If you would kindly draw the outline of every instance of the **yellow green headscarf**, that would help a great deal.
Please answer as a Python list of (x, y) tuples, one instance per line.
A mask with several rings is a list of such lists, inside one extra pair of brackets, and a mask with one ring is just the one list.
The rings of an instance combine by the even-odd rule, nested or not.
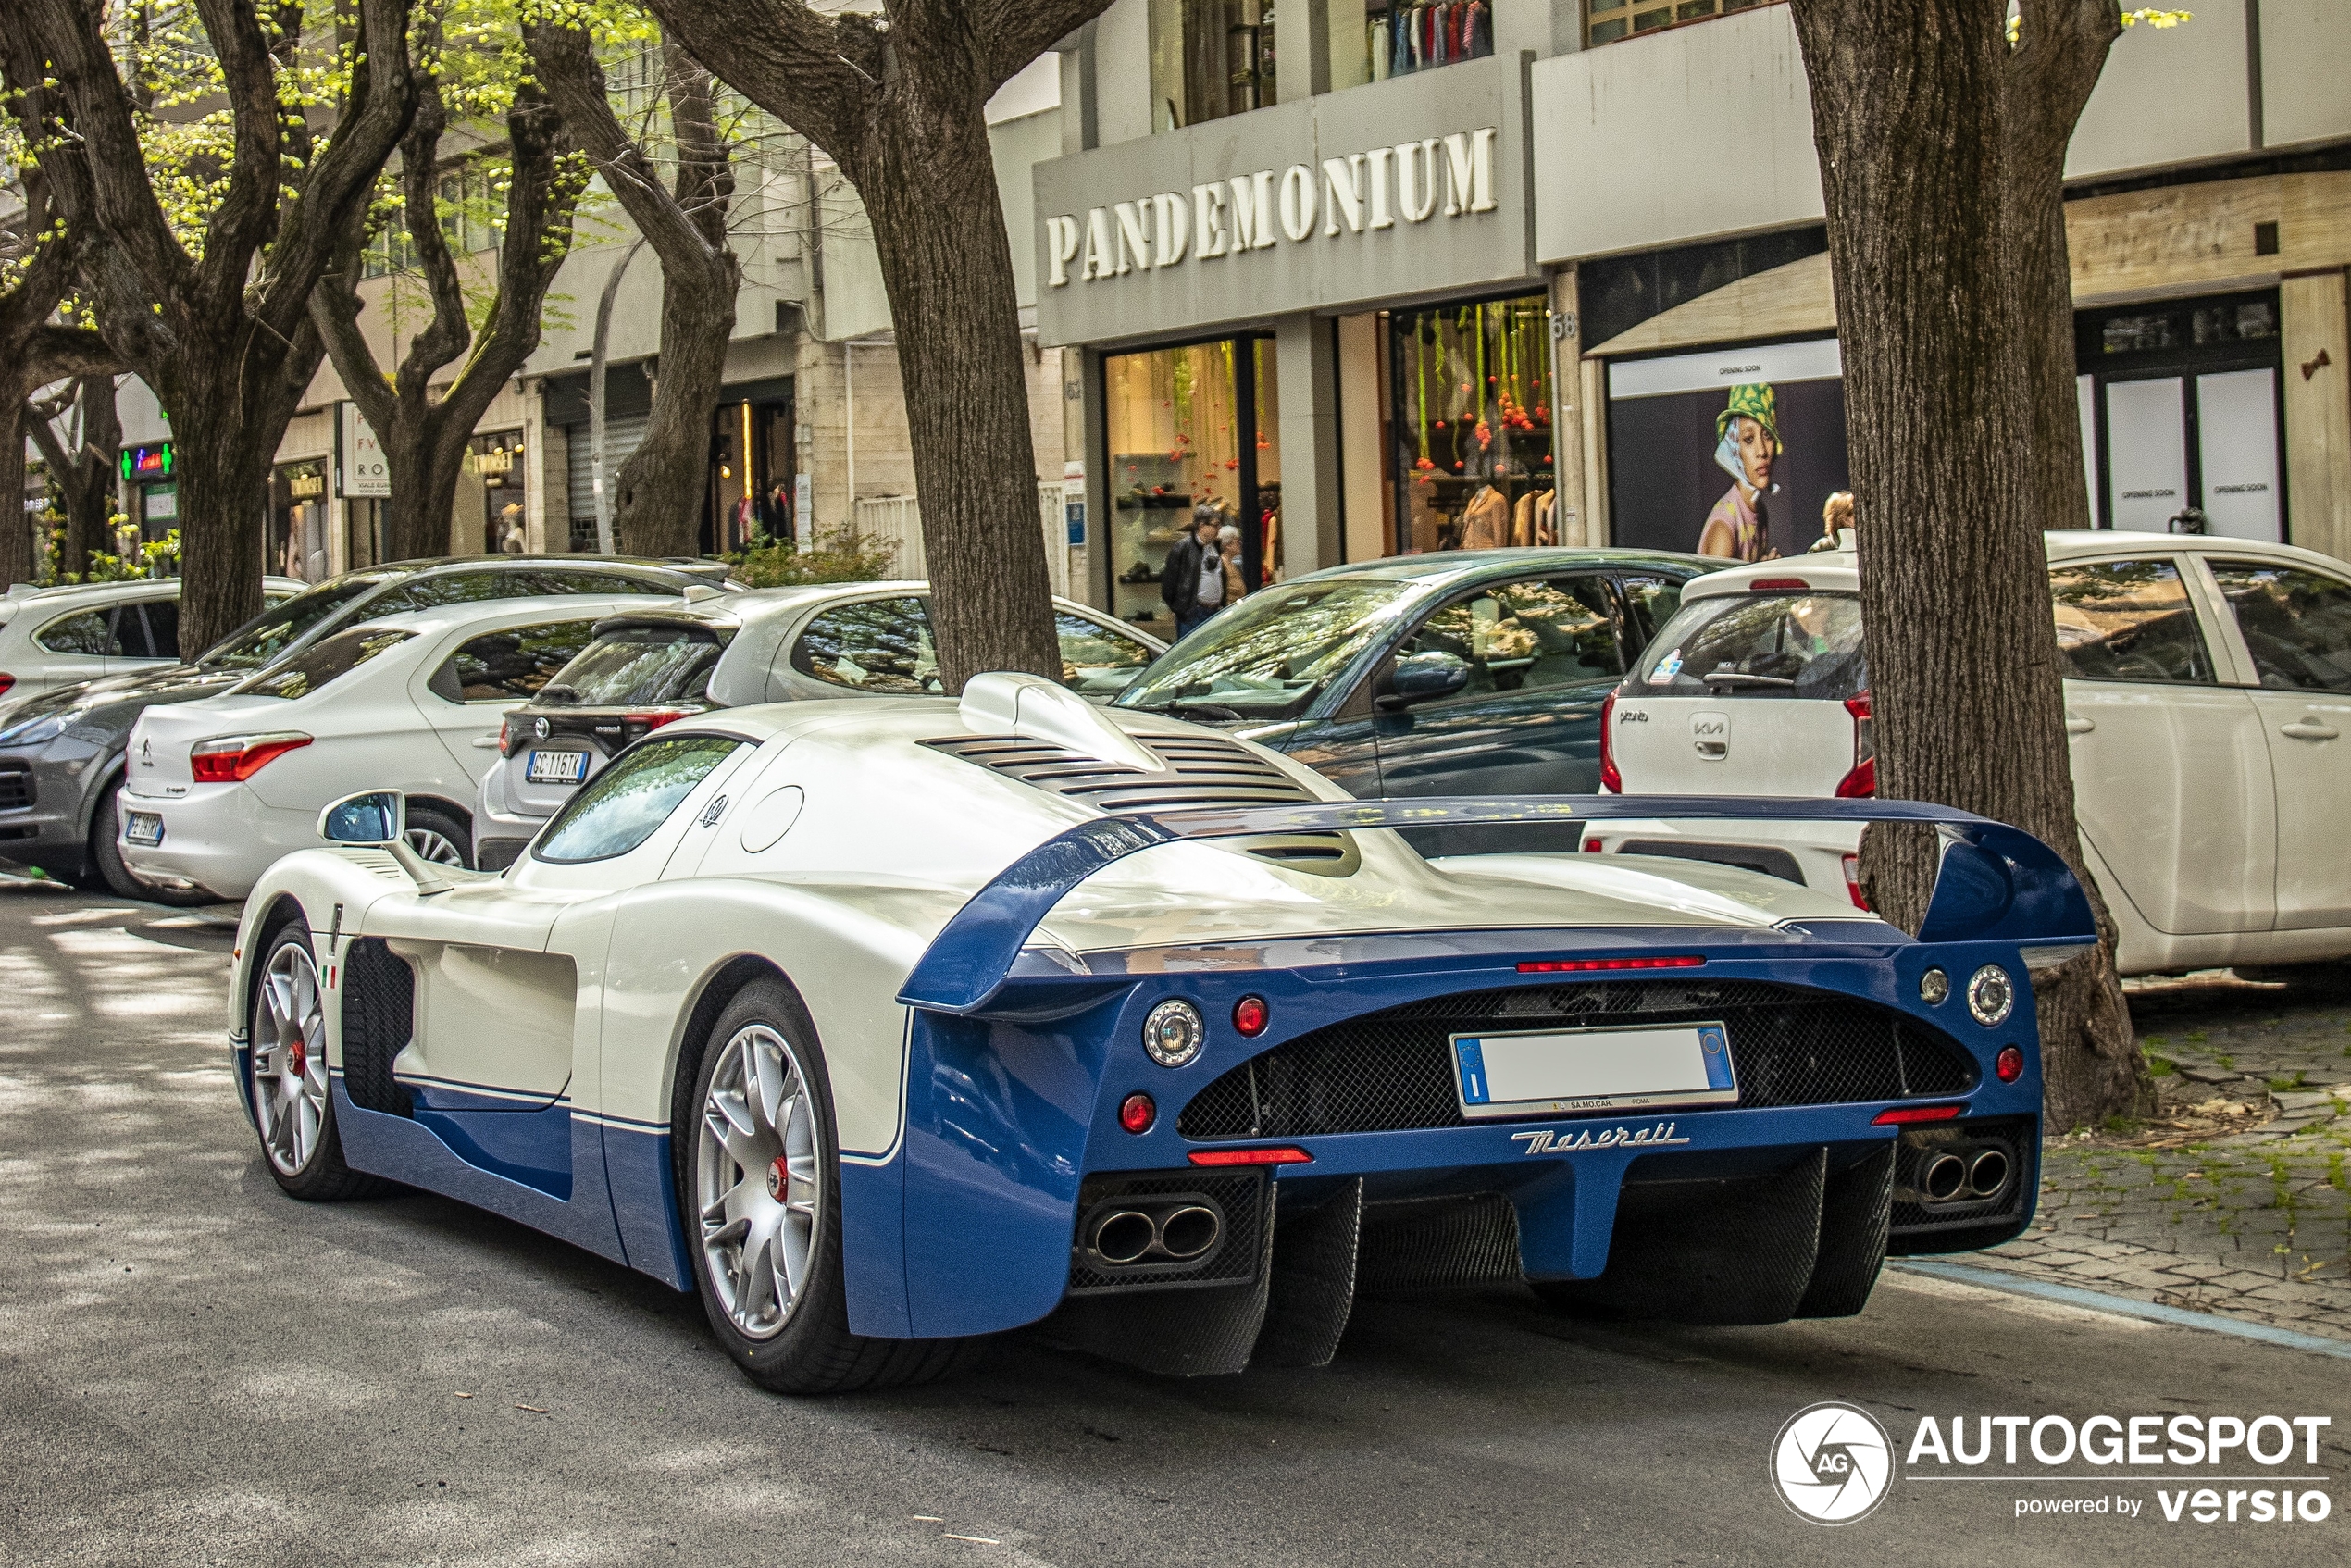
[(1744, 417), (1755, 419), (1773, 439), (1774, 456), (1785, 451), (1776, 427), (1776, 402), (1774, 389), (1768, 383), (1748, 383), (1735, 386), (1731, 391), (1727, 407), (1717, 418), (1718, 440), (1726, 434), (1734, 418)]

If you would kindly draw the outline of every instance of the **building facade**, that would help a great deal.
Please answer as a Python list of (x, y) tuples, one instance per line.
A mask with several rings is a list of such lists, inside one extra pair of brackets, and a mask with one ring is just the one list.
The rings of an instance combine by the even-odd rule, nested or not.
[[(1121, 0), (1062, 49), (1064, 154), (1037, 167), (1031, 230), (1041, 344), (1063, 351), (1077, 412), (1068, 442), (1094, 527), (1085, 582), (1094, 600), (1148, 626), (1160, 617), (1155, 573), (1180, 527), (1209, 512), (1240, 526), (1252, 582), (1374, 556), (1516, 542), (1611, 543), (1748, 556), (1799, 551), (1818, 534), (1823, 500), (1848, 482), (1840, 368), (1807, 83), (1786, 6), (1744, 0), (1657, 6), (1629, 0), (1516, 0), (1427, 5), (1375, 0)], [(2175, 29), (2133, 28), (2118, 43), (2072, 144), (2067, 191), (2085, 461), (2098, 527), (2161, 529), (2184, 524), (2351, 555), (2351, 411), (2344, 279), (2351, 257), (2351, 103), (2327, 65), (2351, 56), (2351, 9), (2328, 0), (2218, 0)]]

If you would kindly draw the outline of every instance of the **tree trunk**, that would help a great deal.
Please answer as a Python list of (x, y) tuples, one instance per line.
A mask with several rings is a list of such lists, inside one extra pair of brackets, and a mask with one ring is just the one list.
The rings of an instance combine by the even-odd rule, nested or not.
[(116, 454), (122, 442), (113, 375), (78, 377), (72, 401), (77, 435), (69, 444), (56, 434), (53, 417), (44, 416), (39, 404), (31, 408), (26, 430), (40, 449), (63, 507), (66, 524), (56, 566), (59, 577), (87, 573), (93, 553), (114, 548), (109, 524), (113, 516)]
[(573, 137), (595, 160), (616, 199), (660, 261), (664, 290), (658, 366), (653, 407), (642, 442), (607, 480), (616, 545), (624, 554), (680, 556), (695, 553), (710, 459), (711, 428), (735, 317), (741, 271), (726, 227), (734, 187), (729, 149), (715, 120), (710, 73), (681, 48), (665, 38), (665, 93), (670, 106), (676, 165), (674, 181), (665, 189), (658, 168), (609, 108), (605, 80), (582, 32), (550, 25), (526, 29), (532, 54)]
[[(2015, 172), (2004, 116), (2008, 53), (2003, 0), (1914, 0), (1893, 7), (1865, 0), (1792, 0), (1810, 83), (1843, 355), (1880, 791), (1888, 797), (1945, 803), (2026, 828), (2081, 865), (2034, 464), (2034, 380), (2018, 368), (2048, 346), (2046, 321), (2026, 324), (2017, 244), (2004, 199)], [(2102, 1015), (2059, 1004), (2043, 1023), (2043, 1055), (2052, 1118), (2062, 1126), (2097, 1110), (2059, 1087), (2100, 1079)], [(1877, 906), (1897, 924), (1916, 930), (1933, 876), (1929, 840), (1872, 834), (1864, 859)]]
[[(931, 615), (942, 684), (954, 693), (974, 675), (1000, 668), (1061, 678), (1062, 661), (1051, 611), (1012, 260), (984, 121), (919, 104), (878, 118), (858, 164), (843, 163), (866, 204), (895, 327), (932, 597)], [(912, 95), (923, 90), (908, 71), (891, 85)]]
[(34, 515), (23, 512), (21, 505), (25, 475), (25, 426), (31, 419), (23, 394), (7, 395), (12, 389), (0, 382), (0, 502), (6, 509), (0, 513), (0, 588), (37, 580)]

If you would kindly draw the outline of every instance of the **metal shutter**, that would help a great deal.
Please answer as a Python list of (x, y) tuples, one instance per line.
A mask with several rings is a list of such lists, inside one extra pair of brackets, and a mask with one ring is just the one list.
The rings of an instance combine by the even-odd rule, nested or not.
[[(575, 548), (593, 549), (595, 531), (595, 511), (591, 471), (591, 425), (585, 422), (566, 426), (568, 458), (568, 512), (571, 538)], [(650, 415), (606, 417), (607, 484), (616, 479), (620, 467), (643, 442), (649, 426)], [(550, 538), (550, 547), (556, 547), (556, 540)]]

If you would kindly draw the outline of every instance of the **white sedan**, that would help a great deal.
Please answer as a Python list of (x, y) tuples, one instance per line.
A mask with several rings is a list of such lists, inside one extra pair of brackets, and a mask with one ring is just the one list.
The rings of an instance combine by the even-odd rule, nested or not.
[(224, 900), (241, 899), (277, 857), (316, 844), (317, 811), (330, 800), (358, 788), (396, 788), (411, 797), (407, 841), (426, 860), (469, 865), (469, 808), (481, 774), (495, 763), (504, 716), (531, 696), (589, 641), (599, 618), (643, 604), (641, 597), (566, 596), (461, 604), (387, 616), (331, 636), (217, 697), (146, 709), (131, 736), (125, 786), (118, 800), (122, 859), (140, 877), (171, 886), (193, 886)]
[[(2222, 538), (2081, 531), (2048, 533), (2046, 548), (2084, 853), (2118, 924), (2118, 964), (2125, 974), (2329, 961), (2351, 952), (2351, 566), (2305, 549)], [(1689, 584), (1681, 607), (1609, 702), (1602, 749), (1606, 787), (1635, 794), (1868, 796), (1875, 791), (1872, 719), (1853, 554), (1841, 551), (1729, 569)], [(1593, 829), (1586, 849), (1693, 857), (1745, 866), (1850, 895), (1857, 830), (1819, 822), (1735, 832), (1721, 825), (1612, 823)]]
[[(143, 669), (167, 666), (180, 661), (178, 613), (180, 578), (64, 585), (38, 590), (20, 584), (0, 599), (0, 699), (11, 702), (68, 685)], [(265, 577), (264, 604), (275, 604), (309, 586), (295, 579)]]

